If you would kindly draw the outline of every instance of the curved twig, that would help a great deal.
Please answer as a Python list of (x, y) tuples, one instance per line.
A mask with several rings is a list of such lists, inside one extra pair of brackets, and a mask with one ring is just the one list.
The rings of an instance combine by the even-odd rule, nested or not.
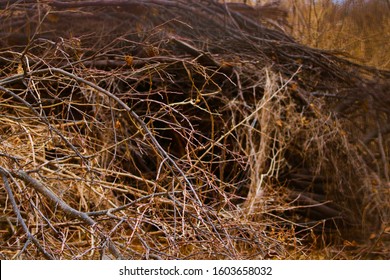
[[(197, 201), (200, 207), (202, 203), (197, 194), (192, 184), (186, 176), (184, 172), (164, 149), (150, 130), (145, 123), (136, 112), (135, 112), (124, 102), (116, 95), (101, 87), (76, 75), (62, 69), (58, 68), (47, 68), (33, 71), (26, 73), (26, 76), (31, 76), (46, 73), (58, 73), (73, 79), (79, 83), (83, 83), (102, 93), (115, 101), (131, 115), (142, 128), (148, 136), (159, 152), (161, 157), (165, 159), (170, 163), (171, 163), (176, 170), (181, 175), (185, 182), (191, 190)], [(36, 114), (49, 126), (49, 128), (54, 130), (68, 145), (72, 146), (66, 138), (60, 133), (44, 118), (27, 102), (11, 91), (4, 87), (0, 86), (0, 90), (2, 90), (8, 93), (31, 109)], [(0, 81), (0, 85), (7, 83), (10, 81), (22, 80), (25, 78), (24, 75), (16, 75)], [(73, 147), (73, 149), (80, 158), (84, 157)], [(174, 174), (175, 172), (171, 165), (168, 166)]]

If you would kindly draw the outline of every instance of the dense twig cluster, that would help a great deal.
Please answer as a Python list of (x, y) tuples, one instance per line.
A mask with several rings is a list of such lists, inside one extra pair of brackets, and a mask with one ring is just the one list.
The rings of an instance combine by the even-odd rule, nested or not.
[(390, 73), (355, 65), (331, 54), (299, 45), (278, 29), (275, 19), (267, 16), (267, 11), (275, 14), (276, 8), (271, 6), (251, 8), (208, 1), (171, 1), (167, 0), (118, 1), (1, 1), (0, 84), (0, 126), (1, 132), (0, 171), (4, 185), (0, 198), (3, 210), (1, 252), (5, 257), (38, 258), (35, 248), (46, 258), (163, 258), (298, 258), (311, 248), (304, 241), (319, 233), (332, 239), (364, 240), (371, 234), (376, 241), (371, 247), (358, 248), (357, 257), (366, 257), (373, 252), (383, 256), (388, 250), (374, 251), (385, 243), (389, 213), (389, 82)]

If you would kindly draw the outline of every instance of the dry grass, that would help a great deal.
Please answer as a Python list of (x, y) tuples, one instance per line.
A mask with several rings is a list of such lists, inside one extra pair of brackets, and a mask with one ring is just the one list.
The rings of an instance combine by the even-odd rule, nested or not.
[(388, 1), (378, 0), (347, 0), (340, 4), (335, 4), (329, 0), (315, 1), (313, 0), (305, 1), (296, 0), (283, 2), (291, 12), (289, 20), (291, 28), (290, 33), (302, 43), (318, 48), (341, 52), (346, 56), (353, 61), (383, 69), (390, 69), (390, 56), (388, 50), (390, 47), (390, 5)]

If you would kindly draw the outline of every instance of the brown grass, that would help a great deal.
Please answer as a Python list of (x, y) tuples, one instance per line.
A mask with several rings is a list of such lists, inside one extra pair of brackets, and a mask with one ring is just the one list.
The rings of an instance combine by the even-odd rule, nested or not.
[(340, 4), (334, 4), (331, 0), (313, 1), (314, 0), (304, 1), (297, 0), (283, 2), (287, 7), (290, 12), (290, 31), (296, 39), (303, 43), (317, 48), (337, 51), (341, 52), (352, 60), (363, 64), (385, 69), (390, 69), (390, 55), (388, 51), (390, 48), (390, 5), (388, 1), (378, 0), (347, 0)]

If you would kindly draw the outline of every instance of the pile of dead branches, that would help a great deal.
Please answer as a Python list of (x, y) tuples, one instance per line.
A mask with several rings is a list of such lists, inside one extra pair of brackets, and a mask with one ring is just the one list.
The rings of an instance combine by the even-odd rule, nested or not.
[(276, 6), (251, 7), (208, 0), (194, 1), (146, 0), (142, 1), (0, 1), (0, 122), (1, 226), (0, 254), (2, 258), (94, 259), (98, 258), (155, 259), (197, 259), (310, 258), (311, 246), (335, 244), (341, 247), (325, 256), (365, 258), (374, 256), (388, 257), (389, 232), (390, 84), (390, 73), (356, 65), (329, 53), (299, 45), (281, 30)]

